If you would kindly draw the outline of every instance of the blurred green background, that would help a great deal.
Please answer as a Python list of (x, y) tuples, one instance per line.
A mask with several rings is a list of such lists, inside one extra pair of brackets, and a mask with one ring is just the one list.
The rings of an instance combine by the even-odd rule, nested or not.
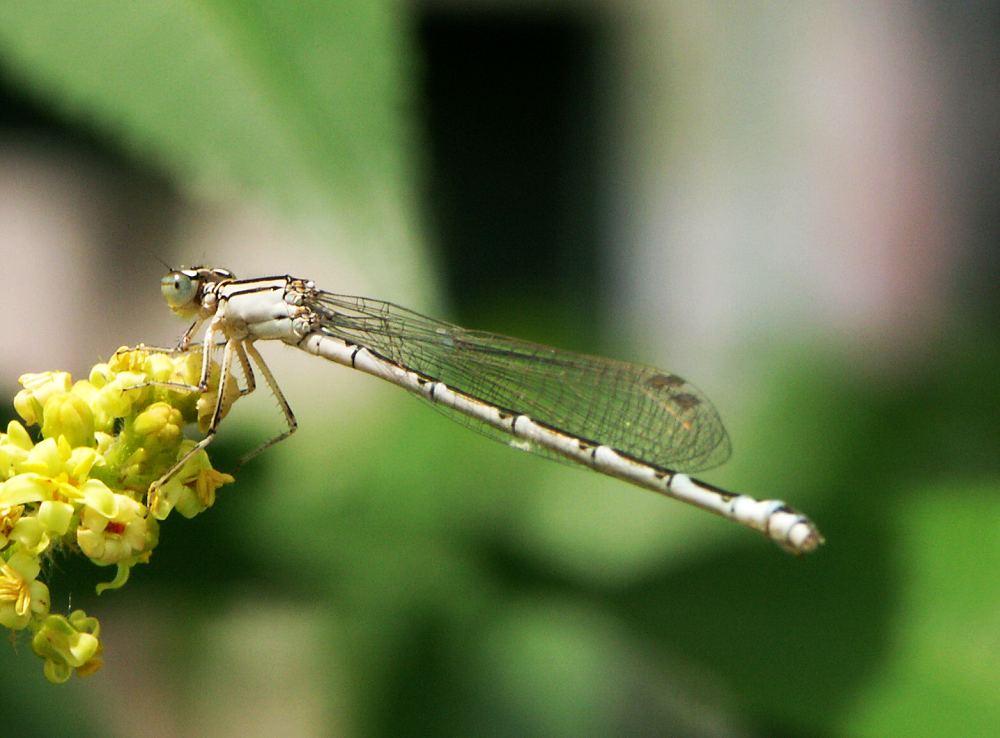
[[(0, 3), (0, 305), (5, 323), (0, 385), (11, 398), (19, 373), (65, 368), (78, 375), (125, 343), (171, 344), (182, 330), (158, 298), (163, 263), (227, 265), (241, 276), (292, 272), (333, 291), (382, 297), (463, 324), (665, 367), (690, 378), (714, 399), (733, 437), (735, 458), (707, 480), (761, 497), (781, 497), (811, 514), (829, 541), (816, 555), (796, 560), (750, 532), (633, 487), (493, 445), (390, 387), (277, 346), (262, 347), (300, 420), (300, 433), (246, 467), (206, 515), (167, 523), (151, 565), (136, 569), (127, 588), (96, 598), (92, 583), (109, 577), (67, 559), (50, 576), (54, 611), (80, 606), (102, 619), (107, 666), (93, 678), (50, 687), (25, 640), (1, 649), (3, 735), (158, 736), (779, 736), (996, 735), (1000, 721), (1000, 302), (998, 254), (1000, 10), (988, 3), (778, 3), (528, 2), (4, 2)], [(263, 391), (227, 418), (213, 457), (223, 470), (282, 423)]]

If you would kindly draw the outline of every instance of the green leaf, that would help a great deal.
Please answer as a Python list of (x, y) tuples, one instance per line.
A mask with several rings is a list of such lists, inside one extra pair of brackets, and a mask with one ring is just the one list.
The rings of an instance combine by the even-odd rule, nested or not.
[(406, 193), (408, 140), (404, 64), (409, 49), (400, 19), (390, 3), (367, 0), (332, 3), (225, 2), (94, 0), (87, 2), (8, 2), (0, 4), (0, 60), (15, 79), (71, 119), (126, 145), (134, 155), (164, 169), (187, 190), (218, 197), (235, 189), (238, 196), (252, 193), (292, 210), (329, 213), (331, 201), (339, 202), (338, 216), (346, 214), (368, 228), (409, 200)]
[(1000, 590), (995, 581), (1000, 562), (1000, 487), (994, 479), (935, 484), (908, 496), (895, 517), (899, 533), (899, 564), (906, 573), (897, 603), (898, 614), (886, 645), (887, 657), (859, 695), (839, 734), (883, 736), (887, 725), (897, 735), (986, 735), (994, 733), (1000, 720), (998, 663), (1000, 659)]

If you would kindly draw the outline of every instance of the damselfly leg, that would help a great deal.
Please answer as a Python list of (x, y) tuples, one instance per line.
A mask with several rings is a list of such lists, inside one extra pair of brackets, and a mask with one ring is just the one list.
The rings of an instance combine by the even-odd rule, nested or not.
[[(209, 390), (212, 364), (211, 354), (221, 345), (222, 351), (215, 401), (204, 437), (175, 462), (162, 476), (150, 485), (147, 494), (147, 505), (154, 510), (160, 490), (184, 468), (188, 461), (212, 442), (223, 419), (236, 400), (255, 391), (257, 385), (252, 364), (257, 366), (269, 388), (277, 399), (287, 425), (286, 430), (251, 450), (240, 458), (234, 471), (267, 448), (289, 437), (297, 429), (297, 423), (288, 402), (263, 359), (250, 342), (238, 339), (230, 339), (221, 344), (210, 341), (201, 345), (202, 359), (201, 374), (197, 385), (172, 382), (149, 382), (139, 386), (155, 385), (177, 390), (203, 394)], [(234, 358), (238, 361), (245, 383), (242, 387), (233, 380), (233, 364)], [(190, 352), (191, 347), (170, 350), (176, 353)]]

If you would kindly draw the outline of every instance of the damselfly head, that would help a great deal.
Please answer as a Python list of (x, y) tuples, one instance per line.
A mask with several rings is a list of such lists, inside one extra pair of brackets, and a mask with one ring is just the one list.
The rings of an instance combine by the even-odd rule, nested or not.
[(226, 269), (206, 267), (194, 267), (194, 268), (174, 270), (170, 272), (161, 279), (161, 291), (169, 307), (177, 314), (185, 318), (190, 317), (197, 313), (200, 308), (206, 285), (235, 278), (233, 273)]

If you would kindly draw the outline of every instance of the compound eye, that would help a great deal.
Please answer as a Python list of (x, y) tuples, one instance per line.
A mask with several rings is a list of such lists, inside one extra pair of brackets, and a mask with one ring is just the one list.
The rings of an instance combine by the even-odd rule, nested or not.
[(175, 310), (191, 306), (197, 296), (198, 289), (196, 281), (182, 272), (176, 271), (164, 276), (161, 280), (161, 291), (169, 307)]

